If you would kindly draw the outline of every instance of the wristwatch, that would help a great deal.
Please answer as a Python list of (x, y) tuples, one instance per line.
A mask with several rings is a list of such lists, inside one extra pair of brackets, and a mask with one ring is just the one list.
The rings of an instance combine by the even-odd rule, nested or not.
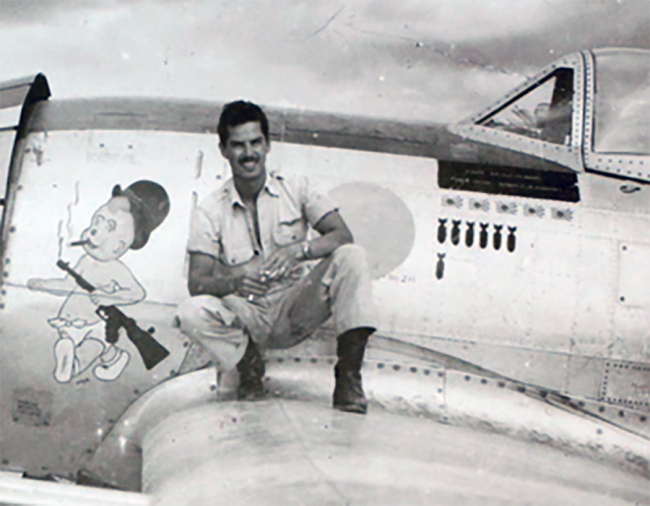
[(308, 260), (311, 256), (311, 247), (309, 241), (303, 241), (301, 244), (302, 259), (304, 260)]

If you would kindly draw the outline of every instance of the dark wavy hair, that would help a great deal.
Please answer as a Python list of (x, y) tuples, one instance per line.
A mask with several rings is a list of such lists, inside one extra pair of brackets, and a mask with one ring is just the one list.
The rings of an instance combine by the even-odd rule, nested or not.
[(267, 143), (269, 143), (269, 125), (267, 117), (260, 107), (253, 103), (247, 101), (239, 100), (226, 104), (223, 108), (217, 127), (217, 130), (221, 145), (225, 146), (229, 137), (229, 127), (233, 127), (250, 122), (260, 122), (261, 129)]

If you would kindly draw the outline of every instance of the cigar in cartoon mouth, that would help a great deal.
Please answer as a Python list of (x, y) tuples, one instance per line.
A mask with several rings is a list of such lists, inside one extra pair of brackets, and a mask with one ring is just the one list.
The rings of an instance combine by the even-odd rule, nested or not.
[(88, 244), (89, 244), (92, 242), (88, 239), (84, 239), (86, 240), (77, 241), (70, 243), (70, 246), (82, 246)]

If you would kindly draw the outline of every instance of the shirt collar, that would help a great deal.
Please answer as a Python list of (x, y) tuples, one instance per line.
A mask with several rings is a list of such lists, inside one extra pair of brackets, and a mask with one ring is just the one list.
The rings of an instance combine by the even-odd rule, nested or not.
[[(229, 199), (231, 207), (237, 205), (245, 207), (243, 202), (234, 184), (234, 179), (230, 178), (225, 184), (223, 190), (223, 197)], [(265, 192), (274, 197), (279, 197), (280, 195), (277, 179), (274, 173), (267, 174), (265, 185), (261, 191)]]

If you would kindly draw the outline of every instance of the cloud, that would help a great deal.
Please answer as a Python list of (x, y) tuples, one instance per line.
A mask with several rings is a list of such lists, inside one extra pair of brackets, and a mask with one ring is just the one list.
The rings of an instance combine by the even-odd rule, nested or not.
[(543, 26), (552, 15), (549, 6), (548, 0), (521, 0), (516, 2), (504, 1), (479, 2), (475, 0), (464, 0), (429, 2), (410, 0), (399, 2), (375, 1), (367, 2), (366, 7), (355, 20), (359, 28), (380, 30), (386, 33), (409, 35), (424, 40), (431, 39), (444, 40), (451, 43), (460, 41), (477, 40), (497, 35), (525, 33)]
[(109, 10), (119, 3), (119, 0), (0, 0), (0, 24), (7, 26), (14, 26), (40, 24), (48, 23), (61, 18), (72, 12), (84, 11)]
[(537, 30), (506, 36), (496, 36), (484, 38), (479, 45), (467, 41), (457, 44), (456, 49), (457, 54), (467, 56), (475, 61), (483, 63), (489, 62), (497, 68), (508, 68), (512, 70), (533, 66), (539, 67), (546, 65), (564, 54), (581, 50), (600, 47), (637, 47), (650, 49), (650, 9), (647, 0), (575, 0), (571, 2), (558, 2), (554, 7), (555, 17)]
[(270, 2), (266, 0), (173, 2), (128, 1), (16, 2), (0, 1), (0, 57), (3, 62), (3, 80), (42, 71), (47, 75), (55, 97), (135, 95), (226, 100), (243, 97), (269, 104), (397, 118), (448, 121), (459, 119), (492, 101), (538, 67), (583, 46), (626, 44), (646, 34), (650, 12), (644, 15), (638, 0), (576, 0), (569, 2), (550, 0), (491, 1), (457, 0), (391, 2), (364, 0), (349, 1), (321, 0)]

